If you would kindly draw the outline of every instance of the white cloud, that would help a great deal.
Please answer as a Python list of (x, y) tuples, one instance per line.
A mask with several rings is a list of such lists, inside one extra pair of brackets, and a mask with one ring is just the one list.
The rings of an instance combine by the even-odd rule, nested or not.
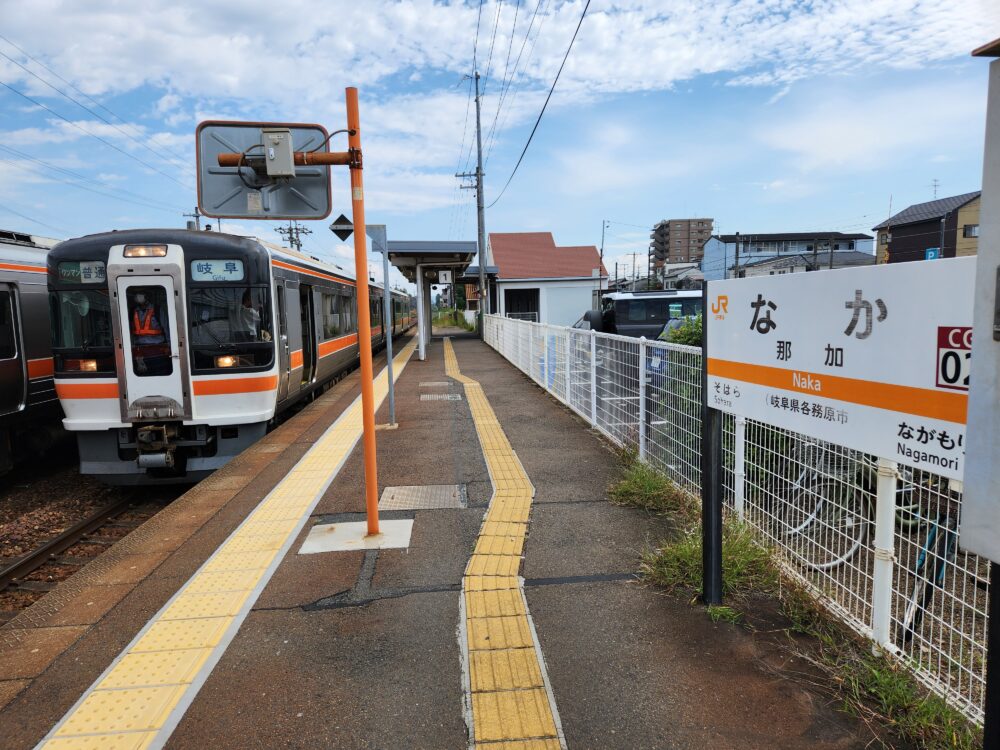
[(775, 114), (774, 121), (756, 128), (755, 138), (764, 146), (789, 154), (798, 168), (806, 172), (824, 169), (859, 171), (879, 167), (902, 153), (924, 150), (933, 155), (968, 135), (969, 123), (984, 123), (983, 91), (977, 82), (950, 81), (945, 84), (916, 86), (869, 92), (860, 107), (855, 93), (827, 88), (822, 97), (805, 97), (789, 107), (787, 112)]

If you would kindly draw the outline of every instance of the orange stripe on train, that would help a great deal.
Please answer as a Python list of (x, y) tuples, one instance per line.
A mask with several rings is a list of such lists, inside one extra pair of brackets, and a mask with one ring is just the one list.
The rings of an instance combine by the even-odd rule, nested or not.
[(225, 395), (268, 391), (277, 389), (278, 375), (268, 376), (203, 380), (194, 380), (193, 385), (193, 391), (195, 396), (220, 395)]
[(320, 357), (327, 356), (335, 352), (346, 348), (358, 342), (357, 333), (329, 341), (320, 343), (318, 349)]
[(36, 379), (54, 376), (54, 365), (53, 358), (48, 358), (43, 358), (28, 360), (27, 365), (28, 375), (29, 379)]
[(35, 266), (19, 264), (5, 263), (0, 263), (0, 269), (23, 272), (37, 273), (46, 274), (46, 267), (42, 266)]
[(118, 384), (115, 382), (87, 383), (56, 381), (55, 385), (57, 396), (61, 399), (117, 399), (119, 395)]

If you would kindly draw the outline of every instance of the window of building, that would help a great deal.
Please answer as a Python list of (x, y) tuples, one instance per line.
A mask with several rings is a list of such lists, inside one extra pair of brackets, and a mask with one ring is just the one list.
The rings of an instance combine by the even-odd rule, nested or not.
[(977, 238), (979, 235), (979, 224), (968, 224), (963, 226), (963, 237), (968, 238)]

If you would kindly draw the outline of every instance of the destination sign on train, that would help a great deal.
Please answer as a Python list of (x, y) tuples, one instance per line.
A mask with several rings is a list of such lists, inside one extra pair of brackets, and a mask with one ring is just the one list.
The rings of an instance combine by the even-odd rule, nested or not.
[(909, 263), (709, 282), (706, 313), (708, 337), (708, 400), (709, 406), (961, 480), (965, 450), (965, 426), (971, 357), (972, 297), (976, 258), (956, 258), (930, 264)]
[(238, 259), (220, 259), (218, 260), (196, 260), (191, 262), (191, 280), (196, 281), (242, 281), (245, 275), (243, 261)]

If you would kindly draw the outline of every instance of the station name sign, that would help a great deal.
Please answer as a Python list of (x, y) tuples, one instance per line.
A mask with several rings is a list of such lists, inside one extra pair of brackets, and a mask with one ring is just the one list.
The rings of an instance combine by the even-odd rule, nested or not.
[(966, 414), (970, 372), (975, 258), (957, 258), (931, 263), (917, 262), (709, 282), (706, 313), (709, 406), (960, 480), (964, 469)]

